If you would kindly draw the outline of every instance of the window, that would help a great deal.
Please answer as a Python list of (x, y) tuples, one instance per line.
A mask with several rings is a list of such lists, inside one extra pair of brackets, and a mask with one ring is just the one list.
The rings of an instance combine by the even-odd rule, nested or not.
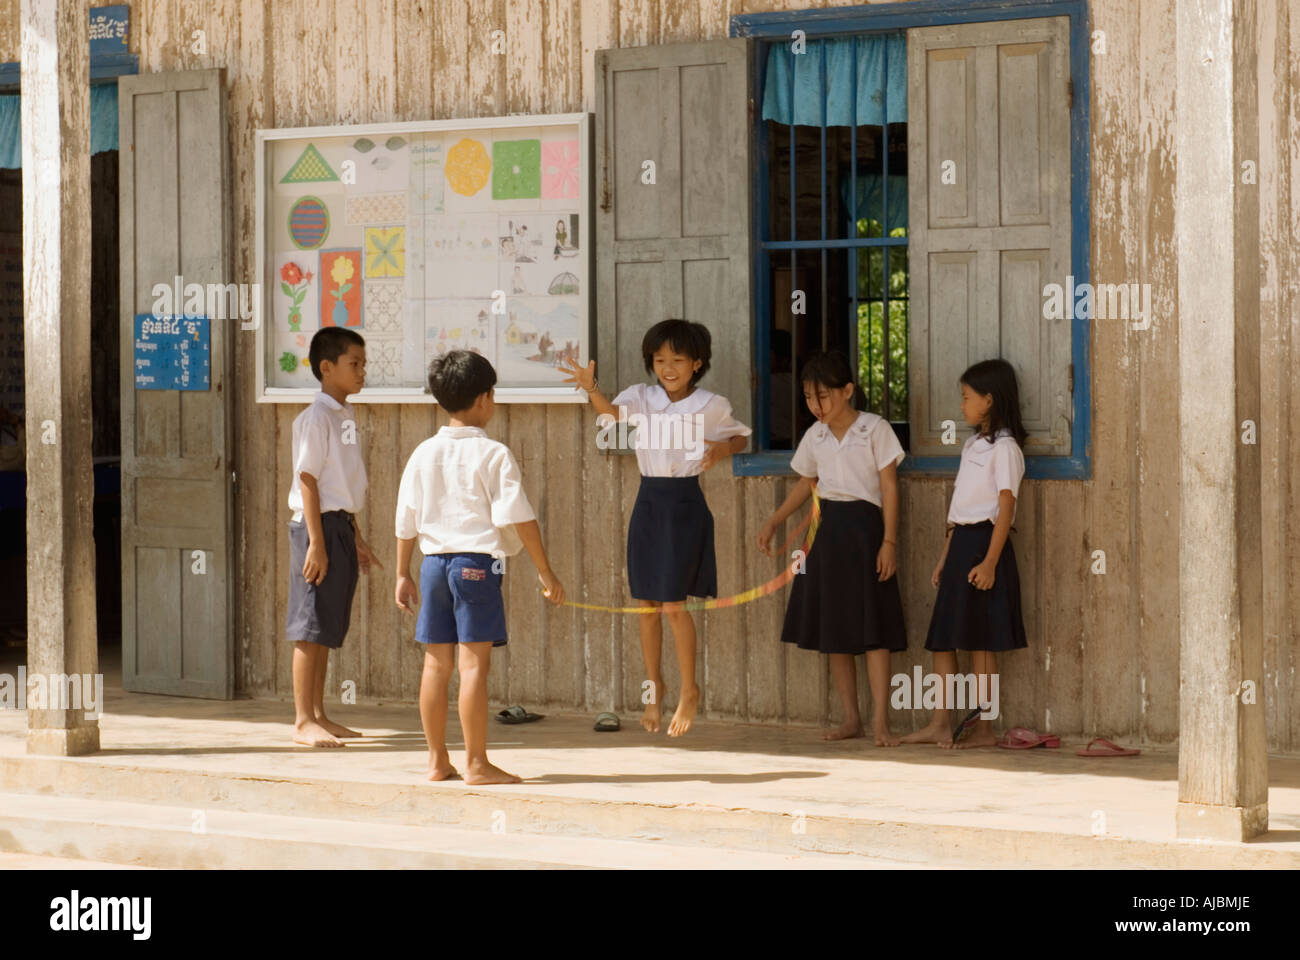
[[(1045, 287), (1088, 278), (1088, 103), (1087, 90), (1086, 5), (1082, 0), (920, 0), (910, 3), (733, 17), (731, 35), (756, 39), (754, 139), (757, 169), (754, 260), (757, 453), (739, 459), (737, 473), (787, 472), (789, 451), (809, 420), (793, 381), (800, 354), (826, 345), (856, 355), (870, 409), (892, 420), (910, 455), (903, 470), (952, 474), (966, 427), (960, 417), (957, 377), (968, 363), (999, 355), (1016, 366), (1021, 386), (1029, 477), (1088, 476), (1088, 321), (1044, 317)], [(877, 112), (859, 113), (853, 103), (865, 89)], [(883, 66), (895, 45), (906, 53), (902, 64)], [(861, 62), (858, 47), (882, 52)]]

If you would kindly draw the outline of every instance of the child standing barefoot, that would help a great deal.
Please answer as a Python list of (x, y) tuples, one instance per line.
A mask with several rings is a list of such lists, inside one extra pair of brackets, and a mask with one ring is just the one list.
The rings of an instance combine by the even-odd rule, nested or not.
[(758, 534), (758, 547), (771, 556), (770, 542), (778, 526), (805, 501), (816, 483), (820, 496), (821, 522), (802, 574), (795, 576), (781, 640), (829, 655), (845, 718), (841, 726), (823, 734), (828, 741), (863, 736), (858, 704), (855, 658), (865, 652), (873, 705), (873, 733), (876, 746), (897, 746), (900, 741), (888, 728), (889, 653), (907, 648), (902, 607), (895, 570), (898, 517), (897, 466), (905, 454), (889, 423), (877, 415), (856, 410), (852, 404), (855, 388), (847, 358), (837, 353), (817, 353), (806, 362), (801, 376), (806, 404), (819, 421), (804, 434), (790, 466), (803, 477)]
[[(501, 592), (503, 558), (526, 546), (549, 600), (562, 603), (563, 588), (550, 569), (533, 511), (522, 489), (522, 477), (509, 449), (482, 430), (494, 413), (495, 370), (480, 354), (455, 349), (431, 362), (428, 379), (431, 392), (450, 417), (450, 423), (414, 450), (401, 476), (396, 509), (397, 562), (396, 605), (410, 615), (422, 596), (415, 639), (426, 647), (419, 697), (421, 719), (429, 750), (429, 780), (444, 780), (459, 776), (450, 763), (445, 741), (449, 681), (456, 662), (460, 673), (459, 711), (466, 752), (465, 781), (471, 785), (521, 782), (520, 778), (493, 765), (487, 758), (487, 686), (492, 648), (507, 645), (506, 618)], [(422, 551), (419, 590), (408, 574), (417, 537)]]
[[(1014, 551), (1009, 538), (1019, 487), (1026, 468), (1022, 449), (1026, 433), (1021, 420), (1017, 380), (1012, 366), (999, 358), (974, 364), (960, 376), (963, 418), (976, 431), (964, 444), (948, 517), (948, 531), (944, 551), (932, 574), (932, 584), (939, 589), (925, 647), (934, 653), (934, 672), (945, 676), (944, 692), (955, 688), (946, 678), (957, 672), (956, 650), (970, 650), (981, 703), (991, 689), (996, 669), (996, 653), (1028, 646), (1020, 608), (1020, 586)], [(948, 748), (955, 744), (950, 711), (955, 704), (944, 703), (925, 728), (903, 738), (904, 742), (933, 742)], [(963, 748), (995, 745), (991, 719), (979, 719), (972, 737), (956, 744)]]
[(561, 369), (587, 393), (599, 415), (620, 418), (620, 407), (637, 430), (636, 452), (642, 480), (629, 525), (627, 550), (630, 593), (644, 606), (666, 607), (660, 612), (640, 615), (640, 638), (647, 676), (653, 685), (653, 698), (644, 711), (642, 725), (649, 733), (661, 730), (661, 703), (664, 691), (661, 670), (662, 616), (667, 617), (673, 633), (683, 689), (667, 735), (679, 736), (691, 729), (701, 694), (695, 679), (696, 635), (691, 613), (674, 606), (690, 597), (713, 597), (717, 592), (712, 516), (699, 485), (699, 474), (743, 449), (751, 430), (733, 418), (728, 400), (696, 386), (711, 364), (711, 336), (702, 324), (673, 318), (654, 325), (643, 338), (642, 351), (646, 372), (656, 375), (657, 385), (637, 384), (622, 391), (611, 404), (596, 387), (594, 361), (584, 370), (573, 363)]

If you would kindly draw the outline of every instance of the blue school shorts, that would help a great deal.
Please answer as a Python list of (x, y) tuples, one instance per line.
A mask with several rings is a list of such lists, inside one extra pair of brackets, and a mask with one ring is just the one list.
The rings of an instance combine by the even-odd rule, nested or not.
[(494, 647), (507, 645), (505, 609), (501, 591), (502, 574), (493, 571), (494, 557), (480, 552), (424, 555), (420, 570), (421, 604), (417, 616), (416, 641), (422, 643), (456, 643), (491, 642)]

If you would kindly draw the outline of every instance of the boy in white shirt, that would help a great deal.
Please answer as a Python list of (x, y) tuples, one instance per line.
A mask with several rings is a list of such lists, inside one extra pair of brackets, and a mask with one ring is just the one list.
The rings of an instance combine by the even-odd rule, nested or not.
[[(523, 491), (521, 473), (507, 446), (488, 437), (483, 428), (493, 416), (496, 373), (487, 359), (472, 351), (454, 350), (430, 363), (428, 381), (433, 396), (450, 415), (450, 423), (417, 447), (405, 467), (398, 491), (396, 515), (397, 565), (396, 604), (409, 615), (425, 596), (417, 618), (416, 640), (426, 646), (419, 698), (422, 723), (429, 748), (429, 780), (445, 780), (459, 775), (450, 763), (445, 740), (449, 685), (455, 645), (459, 644), (460, 691), (458, 704), (467, 757), (465, 780), (470, 784), (518, 783), (522, 780), (487, 761), (487, 687), (491, 649), (507, 643), (505, 612), (501, 591), (503, 560), (526, 546), (548, 599), (558, 605), (563, 601), (563, 587), (550, 568), (535, 515)], [(423, 555), (418, 590), (408, 572), (417, 538)]]
[(359, 733), (328, 720), (322, 707), (329, 650), (340, 648), (348, 628), (359, 569), (368, 573), (371, 562), (381, 566), (355, 524), (353, 514), (363, 506), (367, 482), (353, 411), (345, 398), (363, 389), (365, 374), (364, 338), (344, 327), (324, 327), (314, 335), (308, 351), (312, 372), (321, 383), (321, 390), (293, 423), (293, 480), (288, 500), (293, 514), (290, 525), (290, 583), (286, 637), (295, 644), (292, 669), (295, 706), (294, 741), (314, 747), (342, 747), (341, 737), (360, 737)]

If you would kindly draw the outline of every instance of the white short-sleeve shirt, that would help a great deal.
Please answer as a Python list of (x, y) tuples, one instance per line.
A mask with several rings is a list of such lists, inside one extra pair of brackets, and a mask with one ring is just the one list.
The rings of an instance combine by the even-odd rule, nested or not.
[(349, 403), (340, 403), (322, 391), (318, 391), (310, 405), (295, 418), (292, 426), (293, 460), (293, 476), (288, 501), (295, 523), (302, 520), (303, 501), (299, 474), (304, 472), (316, 478), (322, 513), (338, 510), (356, 513), (363, 507), (367, 481), (353, 408)]
[(1022, 449), (1008, 430), (998, 432), (992, 444), (978, 434), (971, 435), (964, 444), (948, 517), (948, 523), (965, 524), (979, 523), (986, 520), (996, 523), (999, 512), (998, 503), (1000, 490), (1010, 490), (1018, 499), (1020, 483), (1025, 473), (1025, 463)]
[(410, 456), (400, 480), (396, 510), (396, 536), (400, 539), (418, 539), (421, 552), (425, 555), (466, 552), (483, 553), (498, 557), (512, 556), (522, 550), (522, 542), (511, 525), (536, 519), (522, 487), (522, 474), (508, 447), (489, 437), (482, 428), (444, 426), (432, 437), (422, 442)]
[(689, 477), (702, 473), (706, 442), (751, 435), (752, 429), (733, 418), (731, 403), (725, 398), (698, 387), (681, 401), (671, 402), (661, 384), (635, 384), (622, 391), (611, 401), (627, 421), (627, 429), (636, 428), (635, 447), (641, 475), (655, 477)]
[(878, 506), (882, 506), (881, 470), (904, 460), (905, 454), (891, 426), (884, 418), (869, 412), (859, 412), (856, 420), (839, 441), (825, 423), (817, 422), (805, 432), (791, 461), (791, 467), (801, 476), (817, 478), (818, 493), (821, 498), (835, 501), (866, 500)]

